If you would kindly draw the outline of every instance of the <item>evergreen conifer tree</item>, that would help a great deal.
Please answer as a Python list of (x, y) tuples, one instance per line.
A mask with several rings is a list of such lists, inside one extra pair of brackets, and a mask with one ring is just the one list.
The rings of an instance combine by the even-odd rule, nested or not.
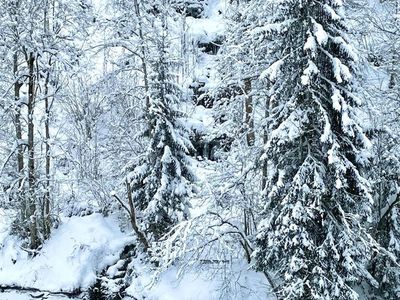
[(194, 177), (190, 169), (190, 165), (187, 154), (194, 149), (189, 139), (189, 131), (183, 122), (184, 116), (177, 108), (183, 99), (183, 93), (176, 81), (177, 76), (172, 73), (177, 70), (177, 60), (174, 55), (167, 26), (168, 12), (172, 11), (166, 1), (157, 4), (157, 12), (153, 21), (153, 34), (149, 40), (148, 49), (152, 50), (149, 61), (150, 70), (149, 75), (149, 109), (147, 113), (148, 122), (146, 131), (149, 136), (149, 146), (141, 160), (130, 175), (134, 203), (138, 203), (138, 208), (142, 215), (142, 222), (148, 236), (153, 240), (157, 240), (170, 230), (172, 226), (183, 220), (188, 218), (190, 205), (188, 199), (192, 189), (192, 184)]
[(361, 169), (368, 164), (368, 149), (370, 144), (358, 122), (355, 108), (361, 104), (355, 95), (354, 77), (357, 71), (357, 56), (349, 41), (341, 0), (282, 0), (277, 5), (278, 11), (270, 23), (264, 24), (257, 30), (272, 41), (272, 52), (280, 58), (260, 75), (271, 83), (269, 130), (263, 158), (268, 161), (268, 177), (266, 182), (264, 218), (260, 225), (255, 254), (257, 268), (265, 272), (274, 271), (278, 277), (277, 294), (284, 299), (359, 299), (353, 286), (363, 280), (377, 284), (367, 270), (367, 260), (374, 244), (364, 227), (371, 214), (372, 198), (368, 181), (363, 177)]

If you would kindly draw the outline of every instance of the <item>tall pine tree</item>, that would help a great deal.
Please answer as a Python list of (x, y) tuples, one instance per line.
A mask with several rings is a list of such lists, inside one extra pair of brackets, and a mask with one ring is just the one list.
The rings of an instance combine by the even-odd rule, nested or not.
[(263, 158), (268, 161), (268, 176), (266, 181), (264, 218), (261, 224), (257, 238), (255, 255), (257, 268), (265, 272), (274, 271), (278, 277), (277, 295), (284, 299), (359, 299), (354, 286), (364, 279), (375, 285), (375, 279), (367, 272), (366, 260), (371, 253), (374, 242), (363, 228), (370, 216), (372, 200), (368, 181), (362, 176), (361, 167), (368, 165), (368, 152), (369, 142), (358, 122), (355, 109), (361, 103), (354, 94), (354, 75), (357, 70), (357, 55), (350, 44), (341, 0), (283, 0), (278, 2), (276, 16), (266, 25), (264, 20), (259, 20), (261, 25), (258, 31), (267, 39), (271, 39), (272, 51), (279, 59), (260, 75), (271, 84), (268, 137)]
[(180, 221), (188, 218), (190, 205), (188, 199), (191, 193), (194, 176), (191, 171), (187, 154), (194, 149), (189, 139), (189, 132), (184, 123), (183, 114), (177, 109), (183, 98), (183, 93), (176, 81), (177, 76), (172, 72), (177, 71), (177, 60), (171, 44), (168, 26), (168, 12), (172, 11), (167, 1), (159, 1), (156, 6), (157, 10), (152, 12), (153, 16), (148, 16), (152, 23), (153, 33), (148, 41), (149, 43), (147, 48), (151, 50), (148, 63), (150, 67), (149, 74), (149, 108), (147, 113), (148, 127), (146, 131), (149, 136), (149, 145), (146, 152), (130, 175), (133, 199), (138, 205), (144, 229), (150, 240), (158, 240), (176, 224)]

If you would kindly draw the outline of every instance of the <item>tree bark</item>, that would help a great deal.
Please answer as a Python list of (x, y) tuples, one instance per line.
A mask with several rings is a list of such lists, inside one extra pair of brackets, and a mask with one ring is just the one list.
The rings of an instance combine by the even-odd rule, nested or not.
[(22, 82), (21, 84), (18, 77), (18, 54), (16, 51), (13, 56), (13, 63), (14, 85), (15, 114), (14, 119), (16, 133), (17, 151), (17, 173), (19, 178), (18, 183), (18, 196), (19, 202), (21, 206), (21, 221), (25, 221), (26, 217), (26, 208), (24, 196), (24, 190), (23, 186), (24, 180), (24, 152), (22, 138), (21, 110), (20, 94), (20, 90), (22, 86)]
[(246, 133), (246, 137), (247, 145), (249, 146), (253, 146), (255, 141), (254, 123), (253, 112), (253, 99), (251, 94), (252, 90), (252, 84), (250, 79), (245, 79), (244, 83), (245, 99), (245, 117)]
[[(51, 110), (50, 100), (48, 95), (49, 91), (49, 85), (50, 71), (48, 71), (46, 75), (45, 86), (44, 85), (45, 101), (45, 191), (43, 205), (43, 213), (44, 233), (44, 237), (47, 239), (50, 235), (51, 226), (50, 205), (50, 169), (51, 165), (50, 142), (50, 108)], [(49, 67), (51, 64), (51, 57), (49, 60)]]
[[(261, 184), (262, 192), (266, 187), (267, 180), (268, 174), (268, 161), (266, 158), (262, 163), (262, 180)], [(265, 124), (263, 132), (263, 145), (267, 145), (266, 144), (268, 140), (268, 128), (267, 124)], [(270, 102), (267, 98), (265, 105), (265, 118), (266, 120), (269, 116), (270, 105), (272, 104)]]
[(146, 58), (146, 54), (145, 41), (143, 31), (143, 25), (142, 18), (140, 13), (140, 9), (139, 5), (138, 0), (132, 0), (134, 1), (135, 13), (138, 20), (138, 33), (141, 43), (142, 43), (140, 49), (140, 57), (142, 64), (143, 78), (145, 90), (146, 95), (145, 96), (146, 120), (147, 119), (149, 126), (150, 133), (152, 128), (151, 127), (151, 123), (149, 119), (150, 103), (149, 87), (148, 74)]
[(28, 216), (30, 224), (30, 248), (35, 249), (39, 246), (39, 242), (37, 226), (36, 205), (36, 196), (35, 163), (34, 140), (34, 118), (33, 120), (34, 113), (36, 86), (34, 69), (35, 59), (34, 53), (30, 52), (27, 56), (27, 63), (29, 71), (28, 82), (28, 101), (27, 105), (28, 113), (28, 183), (29, 187), (28, 206)]
[(136, 212), (133, 201), (132, 192), (130, 184), (129, 183), (127, 179), (126, 181), (126, 185), (128, 196), (128, 200), (130, 215), (131, 224), (140, 241), (143, 245), (144, 246), (144, 250), (147, 251), (148, 250), (150, 246), (148, 241), (144, 234), (139, 228), (137, 224), (136, 216)]
[[(251, 78), (246, 78), (244, 82), (245, 109), (245, 122), (246, 138), (247, 146), (251, 147), (254, 145), (255, 141), (254, 120), (253, 115), (253, 108), (252, 87)], [(247, 236), (252, 234), (251, 226), (253, 221), (252, 204), (253, 203), (249, 203), (249, 207), (245, 208), (243, 213), (244, 217), (244, 231)], [(247, 259), (250, 264), (250, 256), (247, 255)], [(243, 191), (242, 194), (245, 195), (245, 191)]]
[(126, 185), (128, 200), (128, 206), (116, 195), (114, 194), (113, 196), (121, 205), (127, 212), (130, 218), (130, 222), (133, 229), (144, 249), (146, 252), (150, 247), (150, 245), (144, 233), (140, 230), (138, 224), (137, 226), (136, 212), (135, 207), (133, 201), (132, 192), (130, 184), (128, 180), (126, 180), (125, 185)]
[[(44, 195), (42, 213), (43, 229), (43, 233), (45, 240), (50, 236), (51, 226), (50, 203), (50, 169), (51, 165), (50, 144), (50, 112), (51, 106), (49, 94), (50, 70), (52, 63), (51, 55), (48, 61), (48, 67), (45, 80), (44, 86), (44, 90), (45, 114), (45, 191)], [(49, 18), (48, 14), (49, 6), (49, 2), (46, 0), (45, 4), (44, 15), (44, 20), (43, 27), (44, 25), (45, 39), (50, 34), (49, 25)]]

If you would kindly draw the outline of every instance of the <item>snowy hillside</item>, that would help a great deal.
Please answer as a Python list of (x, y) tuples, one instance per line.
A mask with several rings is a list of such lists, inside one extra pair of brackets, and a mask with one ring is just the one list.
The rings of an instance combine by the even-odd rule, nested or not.
[(1, 0), (0, 8), (0, 300), (51, 299), (120, 300), (266, 300), (398, 300), (400, 294), (400, 0), (270, 0)]

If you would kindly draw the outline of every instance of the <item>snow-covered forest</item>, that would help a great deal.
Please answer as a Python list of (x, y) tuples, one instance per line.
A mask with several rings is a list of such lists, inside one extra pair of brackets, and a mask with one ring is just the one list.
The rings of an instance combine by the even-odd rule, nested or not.
[(189, 300), (235, 299), (302, 300), (400, 299), (400, 0), (0, 0), (0, 300), (57, 299), (115, 300), (120, 299)]

